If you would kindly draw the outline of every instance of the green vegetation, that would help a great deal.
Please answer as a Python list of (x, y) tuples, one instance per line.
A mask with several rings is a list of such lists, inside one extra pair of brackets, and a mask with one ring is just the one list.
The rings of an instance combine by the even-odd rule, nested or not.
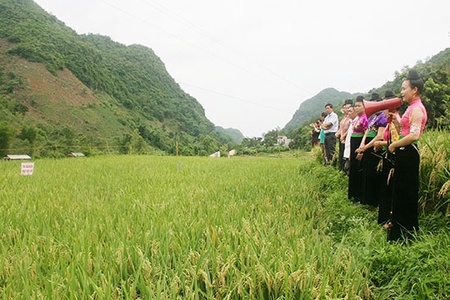
[[(414, 67), (419, 73), (425, 81), (425, 86), (422, 98), (428, 113), (427, 129), (437, 129), (448, 130), (450, 123), (448, 116), (450, 112), (450, 48), (442, 51), (431, 58), (424, 62), (419, 61)], [(310, 150), (311, 132), (310, 123), (318, 119), (320, 115), (324, 110), (324, 105), (328, 102), (332, 103), (335, 107), (335, 112), (339, 114), (340, 109), (345, 99), (349, 98), (354, 100), (357, 94), (351, 95), (347, 93), (339, 92), (334, 89), (326, 89), (316, 96), (303, 102), (291, 121), (283, 128), (282, 133), (294, 140), (290, 148)], [(367, 94), (363, 94), (367, 100), (374, 91), (384, 96), (386, 90), (392, 90), (396, 95), (400, 96), (401, 85), (407, 74), (410, 68), (406, 65), (401, 71), (395, 72), (395, 79), (378, 88), (370, 90)], [(402, 112), (407, 108), (405, 103), (399, 110)]]
[(302, 102), (298, 110), (294, 114), (293, 118), (287, 123), (283, 129), (284, 132), (289, 132), (298, 128), (303, 125), (311, 123), (313, 120), (317, 120), (322, 112), (324, 112), (324, 108), (327, 103), (331, 103), (333, 105), (337, 107), (343, 103), (345, 99), (351, 99), (356, 98), (358, 94), (352, 94), (347, 92), (343, 92), (339, 91), (334, 88), (326, 88), (313, 97)]
[[(281, 151), (278, 147), (274, 147), (272, 133), (288, 136), (291, 140), (290, 148), (310, 151), (310, 128), (306, 125), (317, 118), (326, 103), (330, 102), (338, 109), (343, 100), (357, 95), (326, 88), (314, 97), (303, 102), (285, 128), (271, 130), (260, 141), (256, 138), (245, 138), (236, 130), (216, 127), (206, 118), (203, 107), (193, 98), (184, 92), (168, 73), (163, 63), (151, 49), (138, 45), (126, 46), (113, 41), (108, 37), (96, 35), (79, 35), (53, 16), (47, 13), (31, 0), (0, 0), (0, 119), (5, 123), (0, 141), (1, 153), (26, 153), (40, 157), (62, 157), (73, 151), (81, 151), (91, 153), (130, 153), (176, 155), (208, 155), (219, 150), (225, 154), (242, 142), (241, 154), (275, 153)], [(428, 127), (434, 129), (447, 129), (449, 124), (448, 118), (450, 87), (450, 49), (446, 49), (425, 62), (419, 62), (414, 66), (427, 81), (423, 99), (429, 114)], [(378, 92), (382, 95), (387, 88), (399, 93), (400, 86), (408, 67), (396, 73), (395, 80), (367, 93)], [(32, 142), (26, 134), (34, 133)]]
[(243, 141), (245, 137), (243, 135), (239, 130), (231, 128), (228, 128), (226, 129), (219, 126), (217, 126), (215, 127), (216, 131), (220, 132), (230, 137), (231, 137), (232, 141), (238, 144), (239, 144)]
[(409, 245), (387, 243), (384, 230), (376, 224), (376, 214), (364, 208), (354, 206), (346, 198), (346, 176), (328, 167), (324, 167), (307, 158), (230, 158), (158, 157), (123, 155), (54, 160), (44, 159), (35, 161), (35, 170), (33, 176), (21, 176), (19, 162), (0, 162), (0, 172), (5, 176), (1, 183), (0, 210), (2, 243), (0, 250), (0, 294), (12, 299), (45, 298), (53, 299), (70, 298), (176, 299), (180, 298), (225, 299), (247, 298), (266, 299), (310, 299), (314, 298), (385, 299), (405, 298), (416, 299), (445, 299), (449, 293), (449, 249), (448, 217), (435, 218), (425, 214), (421, 219), (421, 232), (417, 240)]
[[(309, 122), (298, 110), (291, 128), (270, 130), (263, 138), (244, 138), (233, 131), (234, 142), (229, 138), (230, 130), (215, 129), (198, 102), (181, 90), (152, 50), (138, 45), (124, 46), (106, 37), (91, 35), (80, 36), (29, 0), (0, 0), (0, 156), (11, 150), (48, 158), (35, 160), (35, 173), (31, 176), (20, 176), (20, 162), (1, 162), (0, 203), (0, 294), (7, 299), (49, 298), (143, 299), (234, 299), (238, 298), (281, 299), (343, 298), (352, 299), (447, 299), (450, 293), (449, 264), (450, 167), (449, 162), (450, 141), (448, 132), (450, 49), (443, 51), (428, 61), (415, 66), (426, 80), (424, 98), (430, 118), (427, 130), (420, 143), (421, 154), (420, 235), (410, 244), (386, 243), (385, 232), (376, 223), (376, 215), (365, 208), (353, 206), (346, 198), (347, 180), (343, 174), (316, 163), (303, 150), (308, 150), (310, 128), (294, 122)], [(327, 89), (301, 108), (314, 109), (308, 115), (319, 114), (327, 102), (338, 103), (352, 96)], [(200, 158), (185, 155), (206, 155), (219, 150), (224, 154), (241, 142), (239, 153), (266, 157)], [(391, 82), (375, 90), (383, 94), (387, 88), (398, 93), (406, 68)], [(277, 137), (289, 129), (294, 151), (275, 145)], [(66, 156), (71, 151), (83, 152), (91, 157), (79, 159), (49, 159)], [(97, 156), (98, 153), (133, 154)], [(185, 156), (169, 158), (166, 154), (179, 154)]]
[[(0, 0), (0, 40), (0, 118), (8, 121), (12, 134), (10, 146), (14, 149), (36, 153), (35, 148), (45, 148), (39, 155), (63, 156), (74, 146), (100, 149), (111, 146), (126, 148), (131, 142), (140, 145), (138, 152), (145, 153), (161, 151), (167, 154), (177, 154), (196, 155), (200, 152), (210, 155), (221, 147), (230, 150), (235, 144), (226, 134), (217, 132), (212, 124), (206, 117), (203, 107), (192, 97), (184, 92), (168, 73), (163, 63), (151, 49), (138, 45), (126, 46), (99, 35), (79, 35), (42, 9), (31, 0)], [(19, 136), (20, 132), (33, 125), (38, 134), (35, 144), (29, 145)], [(216, 147), (204, 150), (201, 145), (206, 136), (215, 141)], [(62, 130), (76, 138), (78, 143), (67, 144), (67, 134), (61, 134)], [(29, 62), (18, 61), (17, 56)], [(52, 150), (56, 146), (60, 146), (58, 151)], [(45, 64), (46, 70), (39, 67)]]
[[(427, 124), (427, 128), (438, 129), (447, 129), (450, 124), (448, 117), (450, 109), (450, 48), (447, 48), (434, 56), (425, 62), (419, 61), (414, 67), (419, 73), (425, 81), (425, 85), (422, 99), (427, 110), (429, 118)], [(399, 96), (402, 82), (405, 78), (410, 68), (407, 66), (400, 71), (395, 73), (396, 77), (392, 82), (388, 82), (378, 89), (372, 90), (384, 94), (384, 90), (391, 89)]]
[(428, 213), (432, 212), (439, 216), (443, 215), (450, 216), (450, 159), (450, 133), (447, 131), (437, 131), (424, 134), (420, 141), (421, 158), (420, 171), (420, 185), (421, 195), (420, 204), (423, 211)]

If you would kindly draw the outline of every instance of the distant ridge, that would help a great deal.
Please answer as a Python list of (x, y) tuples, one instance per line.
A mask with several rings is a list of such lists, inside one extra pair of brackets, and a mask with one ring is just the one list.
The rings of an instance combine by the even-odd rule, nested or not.
[[(327, 103), (331, 103), (334, 107), (344, 102), (345, 99), (353, 99), (357, 94), (352, 94), (348, 92), (339, 91), (334, 88), (326, 88), (313, 97), (302, 102), (300, 106), (294, 114), (292, 118), (285, 126), (283, 130), (288, 132), (301, 126), (305, 125), (304, 123), (309, 121), (313, 118), (318, 118), (322, 112), (326, 111), (324, 107)], [(335, 107), (335, 110), (341, 108)]]
[[(421, 98), (427, 111), (428, 117), (427, 128), (448, 130), (450, 127), (450, 120), (447, 115), (450, 110), (450, 47), (438, 53), (425, 61), (418, 61), (413, 67), (405, 66), (402, 70), (394, 72), (395, 78), (381, 86), (362, 93), (357, 93), (341, 92), (333, 88), (328, 88), (323, 90), (315, 96), (302, 102), (299, 108), (294, 114), (291, 120), (287, 123), (283, 129), (284, 133), (289, 133), (296, 129), (307, 125), (312, 121), (320, 116), (324, 109), (325, 104), (329, 102), (335, 106), (335, 112), (340, 109), (339, 105), (343, 103), (345, 99), (349, 98), (354, 100), (357, 95), (362, 95), (367, 98), (371, 93), (376, 92), (383, 96), (387, 90), (392, 90), (394, 94), (400, 97), (401, 87), (402, 83), (405, 79), (408, 72), (411, 68), (417, 70), (424, 82), (424, 89)], [(403, 112), (407, 105), (405, 103), (399, 110)], [(309, 131), (304, 128), (309, 139)]]
[(234, 142), (239, 144), (243, 141), (245, 137), (238, 129), (228, 128), (225, 129), (225, 128), (218, 126), (216, 126), (216, 131), (220, 132), (230, 137)]

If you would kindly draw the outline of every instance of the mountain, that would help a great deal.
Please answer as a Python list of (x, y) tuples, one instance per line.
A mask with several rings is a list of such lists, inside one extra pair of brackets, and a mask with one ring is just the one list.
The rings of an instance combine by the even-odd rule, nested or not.
[(225, 129), (225, 128), (218, 126), (215, 127), (216, 131), (220, 132), (230, 137), (231, 137), (232, 141), (238, 144), (242, 143), (245, 137), (240, 131), (236, 129), (230, 128)]
[(347, 92), (339, 91), (334, 88), (326, 88), (313, 97), (302, 102), (300, 106), (294, 114), (291, 120), (287, 123), (283, 129), (283, 131), (289, 132), (290, 131), (304, 125), (305, 122), (309, 122), (313, 118), (318, 119), (321, 113), (325, 111), (325, 105), (330, 102), (334, 107), (335, 111), (341, 108), (336, 106), (343, 103), (345, 99), (351, 99), (355, 98), (357, 94), (352, 94)]
[[(448, 116), (450, 111), (450, 47), (423, 61), (418, 61), (413, 68), (418, 71), (425, 83), (423, 92), (421, 97), (428, 115), (427, 127), (435, 129), (446, 129), (450, 128), (450, 120)], [(396, 71), (394, 80), (386, 83), (381, 87), (370, 92), (376, 91), (382, 95), (388, 89), (393, 90), (395, 94), (400, 95), (402, 83), (406, 76), (410, 67), (406, 66), (400, 71)], [(404, 110), (407, 105), (403, 105)]]
[[(2, 149), (20, 146), (43, 149), (41, 155), (56, 145), (66, 147), (66, 152), (76, 147), (121, 147), (129, 150), (148, 149), (160, 150), (170, 154), (178, 153), (187, 155), (217, 151), (218, 145), (232, 141), (216, 131), (213, 123), (206, 118), (204, 109), (198, 101), (183, 91), (167, 71), (162, 61), (151, 49), (140, 45), (125, 46), (101, 35), (80, 35), (41, 8), (31, 0), (0, 0), (0, 119), (6, 132)], [(211, 149), (202, 149), (204, 136), (210, 136), (216, 143), (209, 143)], [(25, 138), (23, 132), (34, 132), (33, 138)]]
[[(434, 128), (447, 129), (450, 125), (450, 120), (447, 115), (450, 110), (450, 47), (423, 61), (419, 61), (412, 68), (418, 71), (425, 83), (423, 92), (421, 96), (423, 102), (427, 110), (428, 116), (427, 127)], [(324, 107), (326, 103), (330, 103), (336, 106), (342, 104), (346, 98), (355, 99), (357, 95), (361, 94), (367, 96), (374, 92), (384, 95), (387, 90), (392, 90), (396, 95), (400, 96), (402, 82), (404, 81), (410, 68), (409, 66), (405, 66), (401, 71), (395, 71), (395, 79), (387, 82), (382, 86), (363, 93), (356, 93), (340, 92), (333, 88), (329, 88), (325, 89), (313, 97), (303, 102), (295, 113), (293, 117), (285, 126), (284, 131), (289, 132), (302, 126), (307, 126), (314, 118), (318, 118), (320, 113), (324, 111)], [(402, 112), (406, 107), (406, 103), (400, 109)], [(336, 112), (341, 107), (335, 107)]]
[[(448, 131), (450, 127), (450, 120), (448, 116), (450, 111), (450, 48), (447, 48), (425, 61), (419, 61), (413, 67), (420, 75), (424, 82), (424, 88), (421, 95), (421, 98), (427, 111), (428, 118), (427, 125), (427, 129), (435, 129)], [(299, 109), (295, 113), (294, 117), (286, 126), (284, 131), (292, 140), (289, 146), (295, 149), (310, 149), (311, 145), (311, 130), (309, 123), (319, 116), (324, 109), (324, 105), (329, 102), (336, 106), (335, 112), (347, 97), (353, 99), (359, 94), (351, 94), (344, 92), (339, 92), (334, 89), (330, 88), (322, 91), (317, 95), (301, 104)], [(396, 71), (394, 80), (387, 82), (379, 88), (372, 89), (366, 93), (361, 93), (364, 97), (376, 92), (383, 96), (387, 90), (391, 90), (400, 97), (402, 83), (406, 79), (408, 72), (411, 68), (406, 66), (400, 71)], [(405, 102), (399, 109), (403, 113), (407, 106)]]

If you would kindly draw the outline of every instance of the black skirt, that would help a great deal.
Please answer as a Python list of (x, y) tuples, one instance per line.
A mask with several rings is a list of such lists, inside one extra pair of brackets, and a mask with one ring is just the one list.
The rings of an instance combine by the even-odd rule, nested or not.
[(397, 240), (401, 238), (406, 238), (411, 237), (414, 232), (418, 230), (419, 226), (418, 221), (418, 208), (419, 172), (420, 156), (416, 145), (412, 144), (405, 147), (397, 148), (395, 152), (395, 167), (393, 179), (392, 202), (392, 226), (388, 233), (388, 240)]
[(386, 150), (383, 156), (382, 169), (380, 173), (380, 181), (379, 200), (379, 204), (378, 223), (383, 224), (387, 223), (391, 219), (392, 201), (392, 185), (393, 181), (391, 175), (392, 175), (391, 170), (393, 170), (394, 166), (395, 155)]
[[(378, 206), (379, 202), (380, 175), (377, 168), (381, 160), (381, 152), (375, 152), (373, 147), (365, 151), (362, 159), (363, 171), (363, 192), (362, 196), (361, 203), (373, 206)], [(368, 136), (366, 139), (366, 145), (374, 138)]]
[(348, 195), (348, 199), (355, 201), (360, 201), (362, 197), (362, 183), (363, 173), (361, 161), (357, 160), (355, 151), (358, 149), (362, 140), (362, 137), (355, 137), (351, 136), (351, 147), (349, 160), (350, 162), (349, 174)]

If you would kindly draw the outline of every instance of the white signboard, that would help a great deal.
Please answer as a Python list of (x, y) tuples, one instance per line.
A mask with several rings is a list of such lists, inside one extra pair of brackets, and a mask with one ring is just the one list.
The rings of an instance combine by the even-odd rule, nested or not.
[(21, 164), (21, 175), (32, 175), (33, 173), (34, 166), (34, 162), (25, 162)]

